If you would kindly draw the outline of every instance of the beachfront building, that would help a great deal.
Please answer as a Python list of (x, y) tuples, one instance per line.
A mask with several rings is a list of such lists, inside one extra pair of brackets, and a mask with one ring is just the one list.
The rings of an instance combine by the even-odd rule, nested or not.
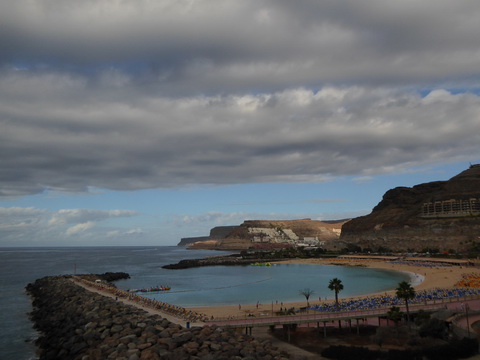
[(421, 217), (453, 217), (476, 216), (480, 216), (480, 198), (470, 198), (468, 199), (452, 199), (441, 201), (427, 202), (423, 204)]

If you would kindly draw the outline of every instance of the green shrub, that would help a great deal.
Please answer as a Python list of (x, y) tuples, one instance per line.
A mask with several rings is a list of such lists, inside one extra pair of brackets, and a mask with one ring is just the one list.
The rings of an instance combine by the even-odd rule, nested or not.
[(478, 340), (476, 339), (462, 338), (464, 339), (458, 340), (454, 339), (449, 343), (445, 345), (437, 346), (432, 347), (425, 350), (424, 354), (428, 359), (435, 360), (445, 360), (460, 359), (470, 357), (478, 353)]
[(331, 346), (325, 349), (321, 352), (321, 356), (326, 358), (338, 360), (402, 360), (406, 359), (413, 360), (421, 360), (424, 358), (431, 360), (450, 360), (468, 358), (478, 353), (478, 348), (479, 344), (477, 339), (464, 338), (460, 340), (456, 339), (445, 345), (434, 346), (423, 350), (414, 350), (410, 349), (404, 350), (390, 350), (387, 352), (372, 350), (363, 347), (347, 346), (340, 345), (338, 346)]
[(404, 359), (413, 360), (421, 360), (423, 357), (422, 352), (417, 350), (400, 350), (393, 349), (389, 350), (385, 359), (388, 360), (406, 360)]
[(448, 335), (448, 328), (446, 322), (435, 318), (433, 318), (426, 322), (420, 327), (419, 334), (421, 337), (425, 337), (429, 336), (434, 338), (443, 339)]
[(479, 345), (478, 340), (476, 339), (466, 338), (466, 337), (460, 340), (453, 340), (450, 344), (451, 348), (452, 346), (453, 351), (457, 356), (457, 358), (463, 358), (470, 357), (478, 353)]
[(340, 346), (331, 346), (323, 350), (321, 353), (322, 356), (327, 358), (341, 360), (376, 360), (381, 358), (382, 354), (380, 351), (372, 351), (367, 348), (361, 347), (353, 347), (338, 345)]

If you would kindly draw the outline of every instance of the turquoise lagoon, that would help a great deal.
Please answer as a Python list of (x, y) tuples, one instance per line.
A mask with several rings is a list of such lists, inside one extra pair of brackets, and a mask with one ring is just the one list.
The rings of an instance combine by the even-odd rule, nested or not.
[(300, 301), (306, 300), (300, 291), (308, 288), (314, 292), (309, 302), (334, 298), (334, 293), (328, 289), (329, 281), (335, 277), (341, 279), (345, 289), (340, 293), (340, 297), (353, 297), (395, 289), (400, 281), (413, 281), (412, 274), (393, 271), (358, 267), (349, 267), (330, 265), (277, 264), (270, 267), (254, 266), (221, 266), (203, 267), (179, 270), (170, 270), (166, 273), (160, 271), (156, 274), (149, 273), (138, 274), (130, 280), (117, 282), (118, 286), (126, 290), (150, 287), (160, 285), (167, 285), (171, 287), (170, 291), (150, 294), (142, 292), (144, 296), (184, 307), (245, 304), (254, 304), (258, 302), (263, 304)]

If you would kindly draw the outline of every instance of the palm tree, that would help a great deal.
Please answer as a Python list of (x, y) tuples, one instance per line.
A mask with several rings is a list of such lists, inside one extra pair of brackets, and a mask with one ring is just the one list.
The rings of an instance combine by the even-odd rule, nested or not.
[(409, 312), (408, 300), (415, 298), (416, 293), (414, 288), (408, 282), (404, 281), (401, 281), (396, 289), (396, 295), (399, 299), (403, 299), (405, 301), (407, 316), (407, 323), (411, 322), (410, 321)]
[(337, 278), (333, 278), (335, 279), (331, 279), (328, 286), (329, 289), (335, 292), (335, 300), (336, 308), (338, 311), (338, 294), (344, 287), (341, 280)]
[(394, 306), (393, 305), (387, 313), (387, 315), (388, 319), (392, 320), (395, 324), (397, 335), (398, 333), (398, 323), (403, 317), (403, 312), (401, 312), (399, 307)]
[(309, 298), (313, 293), (314, 295), (314, 291), (309, 288), (305, 288), (305, 289), (299, 291), (299, 293), (305, 297), (307, 302), (307, 307), (309, 307)]

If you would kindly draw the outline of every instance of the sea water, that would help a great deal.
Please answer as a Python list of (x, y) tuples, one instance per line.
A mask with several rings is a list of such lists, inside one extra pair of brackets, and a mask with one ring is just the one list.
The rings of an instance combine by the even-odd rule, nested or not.
[(334, 298), (334, 292), (328, 289), (329, 281), (335, 277), (340, 279), (345, 288), (340, 292), (340, 297), (350, 297), (390, 290), (396, 287), (400, 281), (411, 279), (408, 274), (391, 271), (367, 268), (319, 265), (277, 264), (270, 267), (264, 266), (220, 266), (185, 269), (178, 274), (174, 270), (140, 273), (134, 278), (117, 282), (117, 286), (125, 290), (130, 289), (146, 288), (156, 286), (171, 286), (171, 291), (151, 293), (142, 293), (143, 296), (186, 307), (190, 306), (251, 304), (258, 303), (262, 304), (296, 302), (306, 300), (301, 292), (306, 289), (314, 292), (310, 297), (310, 302)]
[(32, 310), (31, 301), (24, 290), (26, 285), (41, 277), (53, 275), (116, 272), (120, 271), (130, 273), (131, 279), (118, 281), (116, 285), (123, 289), (134, 289), (157, 286), (171, 286), (171, 291), (158, 294), (145, 294), (160, 300), (182, 306), (194, 306), (262, 303), (300, 301), (306, 300), (299, 292), (308, 288), (314, 292), (309, 301), (327, 298), (333, 298), (334, 294), (328, 288), (328, 281), (335, 277), (341, 279), (345, 289), (340, 293), (340, 297), (349, 297), (394, 289), (400, 281), (410, 281), (412, 277), (404, 273), (356, 267), (303, 265), (245, 266), (223, 266), (203, 267), (179, 270), (162, 269), (161, 266), (185, 259), (200, 258), (215, 255), (229, 254), (224, 252), (201, 250), (190, 251), (180, 247), (124, 247), (0, 248), (0, 359), (13, 359), (26, 360), (35, 358), (35, 348), (33, 341), (38, 335), (33, 329), (27, 314)]

